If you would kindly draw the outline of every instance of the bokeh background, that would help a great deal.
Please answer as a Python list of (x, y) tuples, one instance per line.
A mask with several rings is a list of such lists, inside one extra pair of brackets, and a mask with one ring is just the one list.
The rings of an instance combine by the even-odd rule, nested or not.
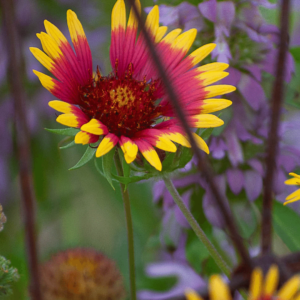
[[(99, 66), (104, 74), (110, 73), (109, 51), (110, 39), (110, 16), (114, 1), (94, 0), (85, 1), (65, 0), (14, 0), (23, 56), (23, 71), (31, 145), (31, 153), (36, 205), (39, 256), (42, 263), (58, 251), (78, 246), (93, 248), (102, 252), (115, 261), (124, 277), (128, 288), (128, 268), (126, 231), (122, 200), (118, 184), (114, 181), (115, 191), (96, 170), (92, 161), (80, 169), (68, 171), (80, 158), (86, 149), (82, 145), (65, 149), (58, 148), (68, 143), (58, 135), (47, 132), (43, 128), (62, 128), (55, 121), (56, 114), (46, 105), (54, 97), (43, 88), (32, 70), (45, 71), (28, 50), (29, 46), (40, 47), (36, 33), (44, 31), (43, 22), (46, 18), (69, 36), (66, 21), (66, 12), (68, 8), (75, 11), (82, 23), (92, 51), (94, 67)], [(239, 94), (228, 98), (247, 105), (247, 110), (227, 109), (220, 118), (225, 119), (225, 130), (215, 131), (209, 141), (212, 152), (211, 158), (223, 189), (238, 216), (240, 229), (247, 244), (253, 255), (258, 252), (259, 226), (262, 178), (261, 166), (266, 135), (265, 126), (266, 112), (273, 76), (272, 71), (262, 66), (262, 60), (271, 65), (276, 61), (267, 57), (268, 49), (261, 46), (269, 43), (269, 38), (276, 45), (272, 31), (275, 27), (265, 28), (265, 32), (245, 30), (245, 35), (240, 33), (241, 28), (230, 31), (226, 26), (237, 17), (243, 18), (239, 10), (230, 22), (220, 15), (219, 20), (210, 21), (204, 7), (195, 14), (180, 15), (178, 7), (182, 1), (174, 0), (160, 1), (163, 25), (186, 28), (193, 26), (200, 27), (195, 46), (208, 42), (218, 41), (219, 52), (214, 54), (213, 60), (228, 61), (233, 66), (230, 84), (238, 84)], [(175, 261), (193, 267), (199, 275), (207, 275), (218, 270), (203, 247), (194, 237), (178, 212), (174, 210), (162, 183), (156, 180), (129, 185), (132, 207), (137, 269), (137, 288), (157, 291), (167, 291), (179, 282), (175, 275), (163, 279), (146, 277), (145, 269), (149, 262)], [(28, 273), (24, 240), (23, 210), (21, 205), (15, 135), (13, 104), (7, 80), (7, 56), (2, 25), (0, 32), (0, 200), (8, 219), (4, 229), (0, 234), (0, 254), (6, 257), (19, 271), (20, 279), (13, 287), (14, 294), (6, 299), (28, 299)], [(300, 166), (300, 134), (298, 129), (300, 124), (300, 50), (300, 28), (299, 24), (300, 0), (294, 0), (291, 24), (291, 51), (286, 81), (287, 89), (282, 126), (283, 139), (280, 147), (284, 149), (278, 180), (277, 200), (281, 202), (290, 190), (286, 190), (283, 184), (288, 172), (297, 170)], [(234, 265), (236, 261), (235, 253), (226, 237), (202, 179), (197, 175), (192, 161), (185, 169), (175, 174), (177, 186), (206, 232), (227, 253), (229, 264)], [(257, 7), (264, 24), (278, 25), (278, 8), (265, 4), (277, 1), (248, 1)], [(300, 249), (300, 241), (291, 234), (292, 242), (279, 235), (283, 228), (279, 225), (275, 241), (277, 254), (283, 254)], [(251, 122), (245, 127), (249, 137), (235, 131), (240, 122), (233, 118), (241, 112), (246, 114)], [(277, 219), (285, 220), (292, 214), (295, 227), (299, 222), (299, 204), (294, 204), (284, 216), (277, 214)], [(153, 0), (142, 0), (142, 7), (154, 6)], [(205, 1), (192, 0), (187, 3), (196, 7)], [(237, 187), (234, 183), (241, 173), (244, 179)], [(258, 55), (264, 55), (259, 65), (253, 58)], [(238, 7), (244, 1), (230, 1)], [(241, 61), (249, 67), (247, 72), (241, 65)], [(229, 55), (226, 46), (232, 51)], [(216, 28), (223, 28), (220, 33)]]

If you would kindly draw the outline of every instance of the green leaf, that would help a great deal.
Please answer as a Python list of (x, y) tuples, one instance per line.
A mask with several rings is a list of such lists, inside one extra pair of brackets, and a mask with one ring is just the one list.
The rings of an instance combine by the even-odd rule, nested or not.
[[(119, 156), (121, 160), (122, 164), (123, 174), (124, 177), (129, 177), (130, 175), (130, 169), (131, 169), (129, 164), (127, 164), (126, 160), (125, 162), (125, 158), (122, 150), (119, 148), (118, 150)], [(127, 184), (125, 184), (125, 192), (127, 189)]]
[(94, 156), (97, 149), (92, 147), (88, 146), (85, 152), (81, 158), (76, 165), (69, 169), (70, 170), (72, 170), (77, 169), (81, 167), (91, 160)]
[(193, 153), (191, 149), (190, 148), (182, 147), (182, 151), (180, 155), (179, 163), (178, 164), (178, 168), (182, 168), (185, 167), (188, 162), (192, 159), (193, 155)]
[(64, 146), (59, 147), (59, 149), (66, 149), (77, 145), (75, 144), (74, 140), (68, 144)]
[(114, 162), (113, 157), (114, 159), (115, 150), (115, 146), (113, 149), (103, 156), (102, 157), (102, 167), (104, 176), (112, 187), (115, 191), (115, 189), (112, 182), (112, 173), (111, 173)]
[(300, 223), (300, 218), (298, 214), (288, 206), (284, 206), (281, 202), (273, 201), (273, 217), (274, 227), (275, 231), (291, 251), (300, 251), (300, 237), (299, 233)]
[(200, 135), (205, 142), (211, 135), (214, 129), (215, 128), (208, 128), (204, 130)]
[(242, 237), (248, 240), (255, 231), (258, 225), (258, 221), (254, 211), (253, 208), (249, 202), (250, 201), (239, 201), (232, 206), (232, 210), (239, 228), (239, 231)]
[(173, 164), (175, 156), (176, 156), (176, 153), (170, 152), (166, 152), (166, 156), (162, 163), (162, 170), (163, 172), (168, 171), (170, 171), (174, 169), (174, 164)]
[(294, 47), (290, 49), (290, 51), (296, 61), (300, 62), (300, 47), (298, 46), (299, 47)]
[(124, 177), (129, 177), (130, 173), (130, 168), (131, 170), (130, 166), (125, 160), (123, 152), (120, 148), (118, 149), (120, 160), (121, 158), (122, 164)]
[(102, 169), (102, 163), (100, 167), (99, 164), (100, 159), (97, 159), (95, 156), (94, 162), (96, 169), (102, 176), (105, 176)]
[(45, 128), (45, 130), (46, 130), (53, 133), (61, 135), (74, 136), (81, 130), (74, 128), (55, 129), (49, 129)]
[(137, 182), (143, 180), (149, 179), (149, 178), (153, 177), (153, 174), (148, 174), (140, 176), (138, 176), (124, 177), (113, 174), (112, 173), (112, 178), (121, 183), (126, 184)]

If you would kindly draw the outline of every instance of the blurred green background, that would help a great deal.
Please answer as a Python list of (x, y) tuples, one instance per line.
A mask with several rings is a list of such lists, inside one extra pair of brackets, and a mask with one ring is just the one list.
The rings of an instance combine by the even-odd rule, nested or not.
[[(54, 111), (47, 107), (47, 102), (55, 98), (48, 91), (44, 90), (37, 79), (29, 73), (33, 68), (46, 73), (44, 68), (35, 61), (27, 47), (32, 46), (41, 47), (36, 36), (37, 32), (44, 31), (43, 20), (47, 19), (58, 27), (69, 38), (67, 29), (66, 14), (67, 9), (73, 9), (82, 23), (92, 50), (94, 69), (98, 64), (104, 74), (110, 72), (109, 52), (110, 38), (110, 14), (115, 1), (87, 1), (24, 0), (16, 2), (16, 11), (23, 47), (26, 97), (30, 110), (28, 114), (31, 133), (31, 146), (32, 166), (36, 199), (37, 237), (40, 261), (45, 261), (55, 252), (74, 247), (91, 247), (102, 252), (115, 261), (125, 278), (128, 288), (128, 266), (125, 218), (119, 184), (114, 181), (115, 191), (96, 170), (92, 161), (80, 169), (72, 171), (68, 171), (80, 158), (86, 149), (83, 145), (65, 149), (59, 149), (64, 143), (61, 136), (47, 132), (43, 128), (63, 128), (55, 120), (56, 116)], [(24, 239), (23, 211), (19, 187), (18, 167), (16, 159), (15, 146), (5, 158), (9, 168), (7, 176), (9, 180), (1, 198), (7, 220), (3, 230), (0, 234), (0, 253), (12, 262), (13, 266), (19, 269), (20, 279), (13, 287), (14, 294), (5, 299), (28, 299), (28, 275)], [(158, 232), (159, 217), (152, 204), (151, 182), (147, 182), (128, 187), (131, 199), (135, 240), (135, 247), (138, 279), (142, 277), (142, 260), (145, 261), (145, 245), (151, 235)], [(5, 77), (0, 87), (2, 101), (12, 101)], [(11, 119), (7, 127), (9, 135), (15, 135)], [(153, 0), (141, 1), (143, 6), (153, 5)]]

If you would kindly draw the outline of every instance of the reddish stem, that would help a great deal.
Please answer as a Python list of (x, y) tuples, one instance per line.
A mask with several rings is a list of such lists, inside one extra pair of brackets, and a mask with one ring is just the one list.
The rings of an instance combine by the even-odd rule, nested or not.
[(40, 285), (38, 267), (37, 249), (35, 231), (35, 217), (34, 206), (35, 202), (33, 188), (30, 151), (30, 145), (27, 122), (26, 115), (25, 92), (23, 87), (22, 76), (23, 75), (21, 45), (16, 22), (14, 7), (14, 0), (1, 0), (2, 14), (4, 22), (4, 27), (6, 38), (6, 44), (9, 62), (8, 67), (8, 79), (10, 86), (11, 92), (14, 102), (15, 121), (17, 142), (17, 155), (19, 166), (19, 171), (23, 208), (26, 245), (30, 277), (30, 292), (33, 300), (42, 300)]

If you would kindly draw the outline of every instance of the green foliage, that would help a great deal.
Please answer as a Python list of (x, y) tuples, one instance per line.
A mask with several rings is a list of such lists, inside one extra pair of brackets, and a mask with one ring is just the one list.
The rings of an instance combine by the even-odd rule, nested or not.
[(291, 47), (290, 51), (294, 58), (297, 62), (300, 62), (300, 46), (292, 48)]
[[(99, 159), (95, 159), (95, 165), (97, 170), (101, 175), (105, 177), (113, 189), (115, 190), (115, 189), (112, 182), (112, 170), (114, 163), (115, 148), (113, 148), (113, 149)], [(102, 165), (100, 168), (99, 165), (99, 160), (102, 160)]]
[(72, 170), (77, 169), (81, 167), (87, 163), (94, 157), (96, 150), (96, 148), (91, 148), (93, 147), (88, 146), (85, 152), (81, 158), (76, 165), (69, 169), (70, 170)]
[(274, 227), (275, 231), (282, 240), (291, 251), (300, 251), (300, 238), (299, 233), (300, 223), (300, 219), (298, 214), (288, 206), (284, 206), (281, 202), (273, 201), (273, 217)]
[(61, 148), (61, 150), (70, 148), (76, 146), (75, 142), (73, 141), (75, 140), (72, 141), (66, 145), (64, 146), (59, 147), (60, 150)]
[[(120, 152), (120, 157), (122, 157), (123, 167), (127, 168), (126, 171), (126, 176), (122, 177), (112, 174), (113, 179), (117, 181), (127, 185), (127, 184), (136, 182), (154, 177), (155, 178), (161, 178), (169, 175), (177, 170), (185, 167), (187, 163), (189, 163), (193, 156), (193, 151), (189, 148), (178, 145), (176, 153), (165, 152), (165, 156), (162, 160), (162, 171), (159, 171), (149, 164), (146, 159), (142, 158), (142, 166), (134, 162), (130, 164), (130, 168), (128, 168), (128, 164), (126, 167), (126, 163), (123, 157), (123, 153)], [(214, 128), (209, 128), (202, 132), (201, 136), (205, 141), (210, 137), (212, 133)]]
[(46, 128), (44, 129), (52, 133), (54, 133), (59, 135), (74, 136), (81, 130), (74, 128), (55, 129), (50, 129)]
[(2, 256), (0, 256), (0, 296), (5, 296), (11, 294), (12, 292), (11, 283), (16, 282), (19, 278), (18, 270), (17, 269), (10, 266), (10, 261), (6, 259)]

